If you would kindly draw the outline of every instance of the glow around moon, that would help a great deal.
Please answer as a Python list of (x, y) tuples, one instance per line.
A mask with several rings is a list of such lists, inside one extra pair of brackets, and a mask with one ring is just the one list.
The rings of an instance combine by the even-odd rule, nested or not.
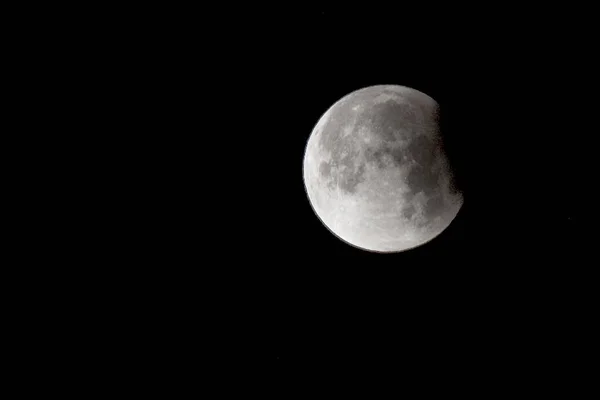
[(307, 195), (315, 213), (327, 228), (338, 237), (349, 244), (367, 250), (379, 252), (398, 252), (419, 246), (433, 239), (449, 226), (463, 204), (462, 194), (455, 189), (451, 170), (442, 146), (438, 122), (438, 103), (424, 93), (403, 86), (379, 85), (357, 90), (342, 98), (326, 111), (316, 124), (306, 146), (303, 167), (303, 175)]

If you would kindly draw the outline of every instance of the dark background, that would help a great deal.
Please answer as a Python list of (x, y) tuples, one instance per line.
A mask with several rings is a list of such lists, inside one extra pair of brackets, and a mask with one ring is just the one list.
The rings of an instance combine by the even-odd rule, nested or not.
[[(66, 274), (65, 280), (79, 279), (79, 290), (101, 294), (85, 313), (105, 322), (94, 332), (106, 332), (98, 353), (115, 351), (117, 363), (188, 376), (210, 352), (223, 363), (260, 371), (284, 393), (308, 381), (331, 380), (367, 367), (406, 379), (443, 376), (450, 382), (541, 380), (560, 375), (565, 385), (585, 378), (586, 357), (592, 352), (595, 270), (595, 147), (597, 102), (592, 25), (583, 11), (549, 10), (462, 10), (455, 8), (428, 10), (395, 9), (281, 9), (232, 6), (226, 11), (145, 4), (139, 7), (80, 11), (78, 17), (52, 27), (56, 35), (37, 35), (43, 84), (50, 86), (41, 102), (56, 103), (56, 93), (67, 94), (68, 128), (90, 134), (77, 137), (79, 165), (92, 162), (96, 171), (81, 177), (93, 187), (88, 198), (79, 193), (72, 207), (92, 200), (97, 203), (80, 215), (79, 225), (96, 227), (97, 240), (70, 247), (82, 250), (81, 263), (99, 262), (93, 273)], [(358, 250), (334, 237), (313, 213), (302, 183), (302, 158), (307, 139), (319, 117), (339, 98), (357, 89), (376, 84), (398, 84), (421, 90), (440, 102), (443, 137), (466, 202), (452, 225), (431, 243), (399, 254), (376, 254)], [(33, 67), (32, 80), (39, 79), (39, 67)]]
[[(574, 364), (588, 350), (585, 339), (590, 332), (591, 278), (595, 262), (587, 254), (593, 235), (584, 203), (593, 193), (594, 179), (588, 179), (596, 99), (589, 94), (595, 77), (585, 23), (577, 15), (568, 29), (555, 24), (554, 18), (500, 12), (479, 18), (448, 17), (396, 19), (399, 10), (341, 12), (330, 10), (256, 11), (229, 18), (207, 16), (206, 26), (175, 14), (163, 32), (157, 29), (149, 54), (155, 54), (159, 85), (169, 96), (158, 103), (169, 105), (164, 128), (152, 136), (166, 144), (155, 156), (169, 165), (161, 182), (173, 189), (171, 223), (175, 229), (165, 257), (178, 273), (169, 273), (172, 292), (185, 287), (207, 287), (210, 300), (205, 306), (221, 316), (235, 358), (246, 353), (272, 359), (277, 379), (294, 381), (298, 371), (337, 371), (363, 364), (417, 371), (430, 368), (482, 377), (497, 369), (501, 373), (545, 376)], [(334, 237), (319, 221), (308, 203), (301, 176), (304, 146), (317, 120), (330, 105), (349, 92), (373, 84), (400, 84), (421, 90), (440, 102), (445, 142), (466, 202), (452, 225), (435, 240), (419, 248), (399, 254), (374, 254), (355, 249)]]
[[(568, 29), (557, 25), (552, 17), (495, 14), (482, 18), (419, 18), (397, 21), (398, 10), (343, 12), (328, 10), (255, 13), (215, 24), (198, 36), (191, 35), (166, 50), (176, 61), (171, 67), (183, 124), (170, 132), (178, 141), (169, 160), (187, 157), (184, 183), (197, 210), (178, 215), (185, 240), (176, 246), (183, 260), (208, 271), (224, 294), (215, 304), (231, 313), (231, 340), (252, 353), (272, 357), (278, 379), (295, 381), (298, 371), (341, 371), (362, 364), (419, 371), (423, 368), (484, 377), (492, 373), (545, 376), (582, 362), (590, 332), (591, 279), (595, 261), (587, 255), (594, 238), (584, 203), (593, 193), (594, 179), (588, 179), (597, 101), (589, 93), (595, 83), (586, 23), (576, 16)], [(321, 114), (340, 97), (363, 86), (389, 83), (409, 86), (433, 96), (441, 105), (443, 134), (466, 203), (451, 227), (429, 244), (401, 254), (371, 254), (344, 244), (324, 228), (309, 206), (302, 182), (302, 157), (307, 138)], [(180, 64), (186, 73), (176, 77)], [(189, 270), (184, 277), (197, 277)]]

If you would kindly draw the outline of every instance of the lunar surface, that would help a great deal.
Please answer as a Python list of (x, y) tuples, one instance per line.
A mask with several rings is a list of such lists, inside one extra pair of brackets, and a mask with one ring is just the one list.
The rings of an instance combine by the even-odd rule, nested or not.
[(361, 249), (378, 252), (399, 252), (419, 246), (433, 239), (449, 226), (463, 204), (463, 196), (453, 185), (453, 174), (443, 149), (438, 122), (438, 103), (424, 93), (407, 87), (391, 85), (378, 85), (357, 90), (340, 99), (324, 113), (315, 126), (306, 146), (303, 164), (303, 178), (310, 204), (318, 217), (329, 230), (342, 240)]

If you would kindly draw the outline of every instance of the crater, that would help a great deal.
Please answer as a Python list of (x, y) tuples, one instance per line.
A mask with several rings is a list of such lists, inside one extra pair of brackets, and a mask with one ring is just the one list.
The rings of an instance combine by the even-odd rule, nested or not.
[(402, 209), (402, 213), (403, 217), (407, 219), (411, 219), (414, 214), (416, 213), (416, 209), (414, 205), (410, 204), (409, 204)]
[(320, 163), (319, 170), (320, 176), (326, 179), (330, 178), (331, 176), (331, 167), (329, 163), (324, 161)]
[(348, 194), (354, 194), (356, 191), (358, 184), (359, 184), (365, 181), (365, 164), (361, 164), (356, 168), (352, 168), (352, 170), (345, 170), (340, 173), (340, 177), (339, 186), (342, 191)]
[(384, 150), (373, 147), (367, 147), (364, 151), (364, 157), (366, 162), (376, 166), (378, 169), (382, 169), (386, 167), (386, 166), (383, 160)]

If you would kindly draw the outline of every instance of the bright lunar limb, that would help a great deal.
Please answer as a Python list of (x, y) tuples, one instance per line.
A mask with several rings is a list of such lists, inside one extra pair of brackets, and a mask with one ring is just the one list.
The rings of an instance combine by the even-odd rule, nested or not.
[(356, 247), (375, 252), (399, 252), (419, 246), (433, 239), (449, 226), (463, 204), (463, 196), (454, 186), (453, 175), (442, 145), (438, 121), (438, 105), (434, 99), (419, 91), (407, 87), (392, 85), (377, 85), (355, 91), (342, 98), (327, 110), (316, 124), (306, 146), (303, 164), (303, 178), (310, 204), (318, 217), (329, 230), (344, 241)]

